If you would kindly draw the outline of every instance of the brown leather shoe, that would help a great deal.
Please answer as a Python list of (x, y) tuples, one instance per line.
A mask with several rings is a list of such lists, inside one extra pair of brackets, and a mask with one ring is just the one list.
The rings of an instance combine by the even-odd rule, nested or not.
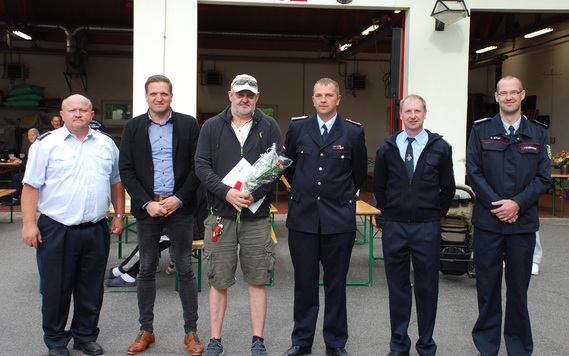
[(133, 355), (139, 354), (143, 352), (148, 348), (155, 346), (155, 337), (154, 333), (150, 333), (147, 331), (141, 331), (137, 336), (135, 341), (130, 345), (126, 354)]
[(199, 338), (196, 332), (189, 332), (185, 334), (184, 341), (184, 345), (186, 348), (189, 354), (193, 356), (201, 356), (204, 351), (204, 347)]

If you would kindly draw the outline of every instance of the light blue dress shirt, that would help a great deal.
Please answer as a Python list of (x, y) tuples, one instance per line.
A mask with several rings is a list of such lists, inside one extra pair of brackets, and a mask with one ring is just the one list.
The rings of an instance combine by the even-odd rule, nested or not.
[(326, 123), (322, 120), (318, 114), (317, 115), (317, 120), (321, 135), (323, 134), (324, 130), (321, 126), (326, 125), (329, 134), (333, 126), (337, 117), (337, 114), (331, 119), (326, 122)]
[(154, 194), (168, 196), (173, 194), (175, 181), (174, 179), (173, 158), (173, 124), (171, 121), (172, 113), (170, 110), (170, 115), (166, 121), (161, 124), (154, 122), (148, 112), (149, 122), (149, 128), (148, 130), (154, 168)]
[(502, 119), (502, 123), (506, 133), (507, 134), (509, 135), (510, 134), (509, 129), (510, 126), (514, 126), (515, 132), (519, 129), (521, 122), (521, 116), (516, 122), (511, 125), (507, 123)]
[(111, 200), (111, 185), (120, 182), (118, 163), (119, 153), (116, 145), (109, 136), (91, 129), (82, 142), (74, 135), (70, 133), (65, 125), (61, 129), (52, 131), (36, 141), (30, 148), (28, 161), (23, 182), (39, 190), (38, 211), (56, 221), (67, 226), (71, 226), (89, 222), (97, 222), (104, 218), (108, 213)]
[[(412, 142), (413, 154), (413, 165), (415, 171), (416, 165), (419, 158), (428, 141), (428, 136), (427, 132), (423, 129), (418, 135), (414, 137), (415, 141)], [(403, 130), (396, 138), (396, 143), (399, 150), (401, 159), (405, 162), (405, 156), (408, 143), (407, 138), (409, 137), (407, 133)]]

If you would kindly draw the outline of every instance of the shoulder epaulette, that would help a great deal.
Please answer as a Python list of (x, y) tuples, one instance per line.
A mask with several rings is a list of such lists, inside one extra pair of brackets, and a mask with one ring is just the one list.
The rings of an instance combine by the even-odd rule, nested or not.
[(358, 122), (356, 122), (352, 120), (345, 118), (346, 121), (357, 126), (361, 126), (362, 124)]
[(534, 119), (530, 120), (527, 120), (542, 127), (548, 129), (548, 125), (546, 125), (546, 124)]
[(105, 135), (110, 138), (112, 139), (113, 138), (112, 135), (109, 134), (109, 133), (102, 131), (98, 129), (92, 129), (92, 130), (104, 135)]
[(478, 124), (488, 121), (492, 119), (492, 117), (489, 117), (485, 118), (474, 121), (474, 124)]
[(38, 137), (38, 141), (39, 139), (40, 141), (46, 137), (51, 134), (51, 131), (49, 131), (45, 133)]
[(292, 117), (291, 120), (292, 121), (300, 120), (308, 118), (308, 116), (299, 116), (297, 117)]

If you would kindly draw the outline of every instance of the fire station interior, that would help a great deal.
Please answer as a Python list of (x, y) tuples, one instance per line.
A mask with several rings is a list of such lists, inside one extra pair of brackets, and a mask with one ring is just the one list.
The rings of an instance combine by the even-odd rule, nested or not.
[[(366, 130), (366, 142), (371, 155), (393, 129), (393, 86), (397, 84), (392, 71), (393, 33), (404, 28), (405, 10), (341, 9), (297, 7), (206, 5), (198, 4), (198, 93), (196, 118), (200, 124), (228, 106), (227, 91), (233, 77), (241, 73), (253, 74), (259, 81), (261, 96), (257, 106), (276, 118), (284, 135), (291, 117), (313, 113), (309, 88), (319, 77), (331, 77), (340, 83), (342, 98), (339, 111), (342, 115), (362, 123)], [(26, 130), (35, 126), (42, 132), (49, 130), (51, 116), (57, 113), (62, 99), (72, 93), (85, 94), (93, 103), (96, 119), (102, 122), (118, 144), (124, 122), (141, 112), (132, 112), (133, 80), (133, 0), (99, 0), (39, 2), (0, 0), (0, 125), (0, 149), (3, 155), (25, 153), (27, 149)], [(569, 130), (564, 103), (568, 101), (569, 49), (569, 14), (512, 12), (470, 12), (469, 64), (468, 123), (496, 113), (496, 105), (493, 97), (496, 79), (505, 74), (517, 74), (523, 78), (528, 97), (524, 103), (524, 112), (530, 117), (549, 124), (553, 153), (567, 146), (569, 139), (558, 134)], [(35, 100), (25, 100), (14, 105), (10, 92), (21, 85), (39, 89)], [(523, 36), (543, 28), (552, 28), (552, 32), (529, 39)], [(178, 100), (196, 100), (176, 97), (176, 78), (172, 78), (174, 86), (173, 110)], [(475, 52), (489, 46), (497, 47), (483, 54)], [(21, 38), (15, 31), (28, 35), (30, 39)], [(145, 95), (142, 88), (136, 94)]]

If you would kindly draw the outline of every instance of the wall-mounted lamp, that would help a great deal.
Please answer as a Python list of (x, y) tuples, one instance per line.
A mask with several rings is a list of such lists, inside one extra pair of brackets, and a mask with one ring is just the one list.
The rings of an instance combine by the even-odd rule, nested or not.
[(553, 28), (545, 28), (540, 30), (524, 35), (526, 36), (523, 37), (527, 39), (539, 36), (553, 31)]
[(12, 33), (12, 34), (22, 38), (26, 40), (31, 40), (32, 38), (32, 37), (23, 32), (17, 30), (13, 30)]
[(433, 9), (431, 16), (436, 19), (435, 30), (438, 31), (444, 31), (445, 24), (449, 25), (454, 23), (462, 19), (470, 16), (467, 8), (463, 0), (437, 0)]

